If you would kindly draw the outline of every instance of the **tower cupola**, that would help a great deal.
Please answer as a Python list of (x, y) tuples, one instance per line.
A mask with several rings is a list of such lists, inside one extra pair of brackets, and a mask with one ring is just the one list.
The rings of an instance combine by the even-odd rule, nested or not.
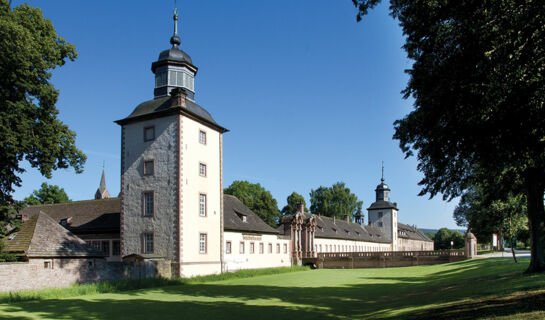
[(188, 99), (194, 101), (194, 78), (197, 72), (198, 68), (193, 64), (190, 56), (179, 48), (181, 44), (181, 40), (178, 34), (177, 21), (178, 23), (178, 12), (175, 8), (173, 17), (174, 23), (174, 33), (170, 40), (172, 47), (161, 52), (157, 61), (152, 63), (151, 69), (155, 76), (155, 82), (154, 97), (158, 98), (166, 96), (175, 88), (183, 88), (186, 93)]
[(375, 190), (376, 194), (376, 201), (390, 201), (390, 190), (388, 186), (384, 182), (384, 165), (382, 165), (382, 172), (381, 183), (377, 186)]

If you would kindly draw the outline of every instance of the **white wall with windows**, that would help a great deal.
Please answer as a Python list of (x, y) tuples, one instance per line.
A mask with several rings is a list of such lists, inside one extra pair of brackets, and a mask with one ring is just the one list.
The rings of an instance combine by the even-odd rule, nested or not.
[(314, 242), (315, 247), (314, 249), (317, 253), (321, 253), (328, 252), (326, 253), (345, 252), (372, 252), (387, 251), (391, 251), (392, 249), (391, 243), (373, 242), (361, 241), (347, 240), (327, 238), (319, 238), (315, 237)]
[(224, 271), (230, 272), (242, 269), (253, 269), (275, 267), (291, 266), (291, 256), (290, 239), (284, 236), (271, 234), (259, 234), (225, 231), (224, 234)]

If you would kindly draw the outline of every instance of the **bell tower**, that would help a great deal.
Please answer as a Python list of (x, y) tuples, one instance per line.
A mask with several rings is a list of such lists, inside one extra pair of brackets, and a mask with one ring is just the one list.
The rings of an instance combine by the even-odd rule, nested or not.
[(397, 251), (398, 245), (397, 241), (398, 237), (397, 230), (398, 219), (397, 214), (398, 212), (397, 203), (390, 202), (390, 189), (384, 181), (384, 165), (382, 165), (382, 170), (381, 183), (375, 188), (376, 197), (376, 201), (370, 205), (368, 209), (369, 224), (382, 229), (387, 239), (392, 241), (392, 251)]
[(151, 69), (155, 76), (154, 98), (159, 98), (169, 95), (174, 88), (183, 88), (188, 99), (194, 102), (194, 79), (197, 73), (198, 68), (193, 65), (191, 57), (179, 48), (181, 44), (181, 40), (178, 34), (178, 10), (175, 8), (173, 17), (174, 21), (174, 33), (170, 40), (172, 47), (161, 52), (157, 61), (152, 63)]

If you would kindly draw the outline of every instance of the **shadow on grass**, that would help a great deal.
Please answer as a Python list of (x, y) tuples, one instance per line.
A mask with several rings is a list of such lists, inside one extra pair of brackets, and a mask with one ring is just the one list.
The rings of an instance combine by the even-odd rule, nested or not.
[[(371, 318), (448, 319), (471, 319), (484, 315), (506, 315), (543, 310), (544, 293), (512, 294), (520, 290), (534, 287), (543, 288), (545, 281), (543, 275), (525, 276), (521, 274), (525, 266), (516, 267), (503, 261), (483, 260), (452, 264), (452, 269), (435, 273), (403, 277), (365, 277), (371, 279), (395, 280), (395, 283), (364, 283), (324, 287), (300, 287), (294, 286), (244, 285), (217, 283), (192, 284), (135, 291), (105, 296), (101, 295), (68, 299), (57, 299), (29, 302), (0, 306), (0, 311), (7, 312), (10, 319), (27, 319), (23, 313), (27, 312), (39, 317), (61, 319), (147, 319), (151, 318), (172, 319), (243, 319), (247, 318), (270, 319), (367, 319)], [(318, 282), (320, 277), (331, 273), (316, 271), (310, 271), (300, 274)], [(509, 293), (510, 298), (500, 298)]]

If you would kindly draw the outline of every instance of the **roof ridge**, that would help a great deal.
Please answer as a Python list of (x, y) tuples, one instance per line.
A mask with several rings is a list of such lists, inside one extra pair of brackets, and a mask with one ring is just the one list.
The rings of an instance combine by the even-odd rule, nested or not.
[(78, 203), (91, 202), (106, 201), (117, 200), (120, 198), (116, 197), (109, 197), (111, 198), (98, 199), (94, 199), (80, 200), (57, 203), (46, 204), (32, 205), (31, 205), (26, 208), (50, 207), (57, 206), (74, 204)]

